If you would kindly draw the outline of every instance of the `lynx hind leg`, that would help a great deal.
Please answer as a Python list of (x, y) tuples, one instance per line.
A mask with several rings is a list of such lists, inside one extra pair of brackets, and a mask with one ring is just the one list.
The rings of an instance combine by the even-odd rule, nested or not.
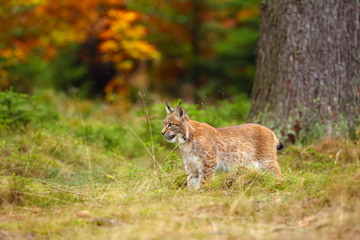
[(283, 176), (281, 172), (281, 170), (277, 161), (278, 160), (274, 160), (269, 163), (267, 168), (268, 170), (269, 171), (281, 176)]
[(281, 172), (281, 171), (280, 167), (278, 163), (276, 154), (272, 156), (272, 158), (264, 162), (264, 168), (268, 171), (272, 172), (280, 176), (283, 176)]

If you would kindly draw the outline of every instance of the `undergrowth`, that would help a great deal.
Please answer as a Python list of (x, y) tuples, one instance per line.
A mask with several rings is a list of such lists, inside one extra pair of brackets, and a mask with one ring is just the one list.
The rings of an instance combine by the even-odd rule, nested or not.
[[(0, 109), (1, 128), (0, 137), (0, 239), (7, 239), (85, 239), (176, 239), (181, 238), (196, 239), (356, 239), (359, 235), (360, 191), (359, 144), (342, 138), (324, 138), (313, 144), (306, 146), (296, 145), (287, 147), (279, 153), (279, 161), (284, 177), (280, 178), (270, 173), (234, 167), (229, 173), (217, 173), (214, 179), (198, 191), (187, 191), (186, 178), (180, 153), (176, 146), (165, 142), (160, 133), (166, 112), (163, 103), (153, 104), (144, 99), (127, 114), (119, 114), (115, 106), (73, 98), (50, 91), (43, 91), (31, 97), (10, 92), (0, 94), (0, 101), (10, 101), (12, 106)], [(204, 107), (183, 103), (184, 107), (191, 118), (220, 127), (244, 123), (249, 106), (245, 99), (239, 98), (231, 102), (223, 101), (213, 106)], [(175, 106), (177, 101), (170, 103)]]

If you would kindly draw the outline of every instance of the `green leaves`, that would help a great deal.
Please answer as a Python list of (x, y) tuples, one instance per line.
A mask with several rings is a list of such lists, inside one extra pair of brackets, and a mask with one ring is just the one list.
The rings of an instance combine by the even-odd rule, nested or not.
[(24, 94), (14, 93), (11, 89), (4, 92), (0, 92), (0, 129), (2, 127), (15, 129), (18, 128), (24, 128), (30, 121), (30, 115), (31, 107), (29, 103), (29, 99), (28, 95)]

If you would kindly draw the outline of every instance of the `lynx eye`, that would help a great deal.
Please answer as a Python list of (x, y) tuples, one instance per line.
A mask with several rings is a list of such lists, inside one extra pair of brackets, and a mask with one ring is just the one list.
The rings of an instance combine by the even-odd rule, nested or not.
[(172, 123), (168, 123), (168, 127), (172, 126)]

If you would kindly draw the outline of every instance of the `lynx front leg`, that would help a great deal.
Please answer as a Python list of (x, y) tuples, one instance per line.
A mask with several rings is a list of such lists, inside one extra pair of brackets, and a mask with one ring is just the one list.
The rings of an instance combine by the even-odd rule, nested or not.
[(189, 190), (196, 190), (200, 188), (200, 179), (199, 172), (195, 173), (192, 173), (188, 174), (187, 179), (187, 186)]
[(184, 161), (185, 165), (185, 169), (187, 174), (187, 186), (189, 190), (196, 190), (200, 188), (200, 186), (203, 176), (202, 165), (198, 158), (191, 158), (191, 161), (188, 160)]
[(189, 190), (198, 190), (200, 187), (200, 185), (203, 181), (203, 173), (201, 168), (195, 168), (197, 169), (192, 169), (192, 171), (187, 171), (187, 186)]
[(202, 163), (195, 168), (191, 168), (187, 167), (186, 169), (187, 175), (187, 185), (189, 190), (193, 190), (192, 189), (196, 190), (200, 188), (201, 184), (209, 182), (213, 177), (215, 172), (216, 166), (217, 164), (215, 159), (207, 159), (199, 162)]

